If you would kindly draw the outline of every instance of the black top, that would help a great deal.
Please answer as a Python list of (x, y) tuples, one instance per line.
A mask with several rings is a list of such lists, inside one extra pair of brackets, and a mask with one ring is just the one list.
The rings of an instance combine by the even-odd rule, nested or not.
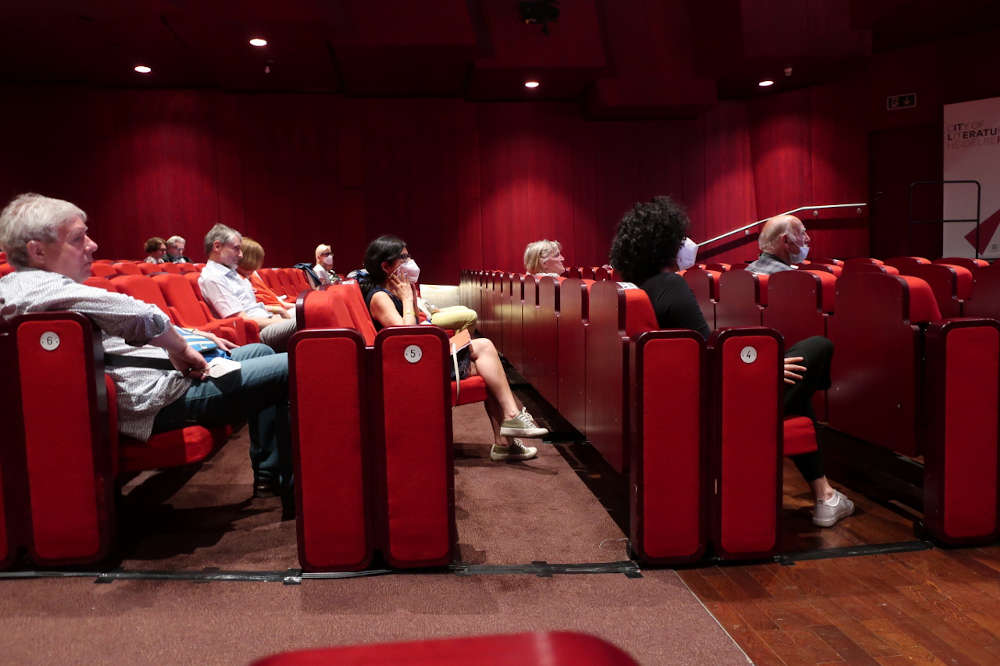
[[(401, 300), (394, 294), (386, 288), (370, 283), (363, 285), (364, 289), (364, 295), (365, 301), (371, 316), (371, 301), (374, 295), (378, 292), (384, 292), (389, 295), (399, 315), (403, 316), (403, 305)], [(380, 331), (383, 327), (373, 315), (372, 320), (376, 331)]]
[(648, 295), (653, 307), (659, 327), (663, 329), (688, 329), (695, 330), (707, 339), (711, 332), (692, 291), (682, 276), (669, 271), (660, 273), (646, 280), (641, 287)]

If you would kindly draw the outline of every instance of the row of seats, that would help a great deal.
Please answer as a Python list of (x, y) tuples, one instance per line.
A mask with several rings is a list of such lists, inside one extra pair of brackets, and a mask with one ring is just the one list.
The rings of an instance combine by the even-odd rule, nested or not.
[[(997, 530), (998, 323), (991, 319), (950, 319), (942, 317), (930, 286), (918, 277), (849, 270), (839, 280), (825, 271), (787, 271), (762, 280), (743, 270), (722, 273), (727, 285), (750, 285), (740, 306), (753, 316), (726, 325), (760, 326), (762, 322), (791, 342), (815, 334), (831, 336), (836, 346), (828, 414), (832, 427), (905, 454), (925, 456), (925, 511), (931, 532), (943, 541), (960, 542), (992, 539)], [(481, 311), (480, 327), (548, 401), (582, 432), (618, 471), (633, 473), (636, 419), (630, 417), (630, 406), (640, 399), (634, 392), (638, 335), (656, 326), (625, 305), (635, 299), (648, 301), (644, 293), (613, 282), (561, 279), (472, 271), (463, 273), (459, 291), (464, 303)], [(761, 282), (767, 282), (766, 308), (760, 301)], [(674, 368), (666, 365), (657, 372), (673, 378)], [(835, 305), (824, 309), (824, 298)]]

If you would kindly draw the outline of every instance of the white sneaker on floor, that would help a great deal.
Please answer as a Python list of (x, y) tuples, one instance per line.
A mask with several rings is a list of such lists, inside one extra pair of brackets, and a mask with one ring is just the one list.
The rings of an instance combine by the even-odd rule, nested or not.
[(514, 439), (510, 446), (502, 446), (494, 444), (491, 449), (490, 455), (491, 461), (518, 461), (531, 459), (537, 456), (537, 448), (524, 445), (520, 439)]
[(548, 434), (549, 430), (545, 428), (538, 426), (531, 415), (522, 407), (521, 411), (515, 416), (505, 420), (501, 424), (500, 435), (507, 437), (523, 437), (534, 438), (541, 437)]
[(829, 500), (818, 500), (813, 513), (812, 524), (822, 527), (831, 527), (837, 523), (841, 519), (853, 514), (855, 509), (855, 504), (842, 493), (835, 490), (833, 498)]

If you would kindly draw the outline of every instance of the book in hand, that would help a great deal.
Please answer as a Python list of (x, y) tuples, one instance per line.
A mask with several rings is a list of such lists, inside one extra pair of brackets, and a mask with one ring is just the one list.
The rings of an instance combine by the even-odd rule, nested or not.
[(454, 334), (449, 340), (450, 346), (450, 351), (452, 354), (456, 354), (471, 343), (471, 336), (468, 330), (463, 330)]

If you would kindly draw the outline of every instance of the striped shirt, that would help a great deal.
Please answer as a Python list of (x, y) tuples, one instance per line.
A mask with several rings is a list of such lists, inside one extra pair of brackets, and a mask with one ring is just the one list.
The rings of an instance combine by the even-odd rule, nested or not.
[(759, 258), (745, 267), (746, 270), (759, 274), (772, 274), (785, 271), (795, 270), (795, 267), (788, 264), (777, 257), (769, 253), (764, 252), (760, 254)]
[[(18, 315), (44, 311), (67, 310), (85, 315), (100, 329), (101, 341), (105, 353), (158, 358), (167, 358), (166, 350), (145, 343), (166, 331), (171, 324), (168, 316), (156, 307), (123, 294), (113, 293), (78, 283), (58, 273), (35, 269), (21, 269), (0, 279), (0, 316), (9, 319)], [(136, 367), (110, 367), (105, 370), (116, 386), (118, 413), (118, 429), (122, 434), (145, 441), (150, 437), (154, 419), (159, 410), (183, 396), (191, 384), (180, 372)]]

